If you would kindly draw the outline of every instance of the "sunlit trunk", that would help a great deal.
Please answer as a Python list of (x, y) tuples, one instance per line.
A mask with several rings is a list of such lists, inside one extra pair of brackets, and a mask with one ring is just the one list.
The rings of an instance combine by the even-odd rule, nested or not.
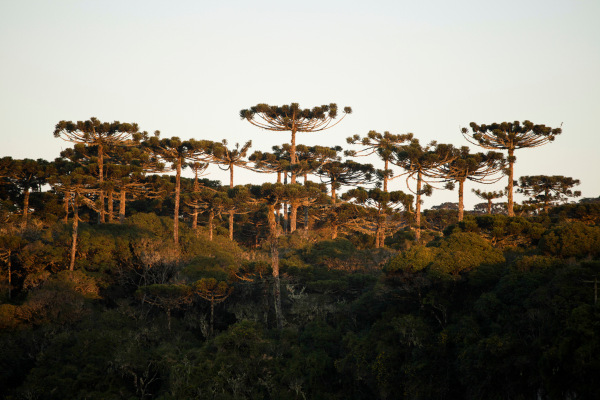
[(73, 205), (74, 217), (73, 215), (72, 238), (72, 242), (70, 258), (70, 263), (69, 270), (74, 272), (74, 267), (76, 254), (76, 250), (78, 234), (78, 224), (79, 220), (78, 213), (78, 208), (79, 194), (76, 194)]
[(176, 173), (175, 201), (174, 209), (174, 242), (178, 244), (179, 228), (178, 230), (179, 224), (180, 188), (180, 183), (182, 164), (182, 158), (179, 158), (177, 162)]
[(415, 241), (418, 242), (420, 241), (421, 233), (421, 196), (422, 176), (420, 170), (417, 174), (417, 187), (416, 196), (415, 219), (416, 228), (415, 233)]
[(281, 305), (281, 295), (279, 271), (278, 237), (279, 235), (275, 217), (274, 205), (268, 205), (268, 220), (270, 235), (270, 243), (271, 259), (272, 273), (274, 280), (274, 297), (276, 320), (277, 326), (280, 331), (283, 327), (283, 319)]
[(209, 241), (212, 241), (213, 239), (213, 225), (214, 217), (214, 213), (212, 210), (209, 212), (208, 221), (209, 237)]
[(459, 222), (463, 220), (464, 214), (464, 180), (460, 180), (459, 183), (458, 193), (459, 197), (458, 208), (458, 220)]
[(509, 148), (508, 151), (509, 168), (508, 179), (507, 195), (508, 199), (508, 216), (515, 216), (513, 208), (514, 208), (513, 191), (514, 164), (514, 149)]
[(22, 226), (26, 226), (27, 224), (28, 217), (29, 203), (30, 192), (29, 188), (26, 188), (24, 192), (23, 208), (22, 225)]
[(108, 212), (107, 211), (108, 217), (108, 222), (111, 223), (113, 222), (113, 205), (114, 207), (113, 200), (113, 190), (111, 190), (107, 192), (107, 194)]
[(119, 223), (122, 224), (124, 223), (126, 207), (126, 190), (123, 188), (120, 193), (119, 208)]
[(103, 188), (104, 176), (103, 160), (104, 161), (103, 147), (100, 143), (98, 146), (98, 169), (99, 173), (100, 199), (100, 206), (99, 223), (105, 223), (105, 196)]

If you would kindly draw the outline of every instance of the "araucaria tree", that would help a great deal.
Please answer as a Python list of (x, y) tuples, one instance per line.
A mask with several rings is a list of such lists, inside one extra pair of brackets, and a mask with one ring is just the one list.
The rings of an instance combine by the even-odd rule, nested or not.
[[(87, 147), (93, 147), (95, 151), (94, 160), (97, 165), (97, 173), (99, 185), (102, 188), (104, 180), (104, 160), (111, 148), (118, 146), (128, 146), (133, 145), (140, 141), (146, 134), (145, 132), (140, 132), (136, 123), (122, 123), (118, 121), (101, 123), (98, 119), (93, 117), (88, 120), (75, 122), (69, 121), (60, 121), (56, 126), (54, 132), (54, 136), (73, 143), (83, 145)], [(105, 195), (104, 191), (100, 190), (99, 194), (101, 203), (99, 218), (100, 222), (105, 222), (105, 214), (104, 203)]]
[(469, 133), (467, 128), (461, 128), (464, 137), (471, 143), (487, 149), (499, 149), (508, 151), (508, 185), (507, 189), (508, 205), (508, 216), (514, 216), (513, 183), (514, 185), (514, 163), (516, 160), (514, 153), (515, 149), (537, 147), (543, 145), (554, 140), (556, 136), (562, 133), (562, 128), (553, 128), (539, 124), (535, 124), (527, 120), (521, 124), (520, 121), (496, 123), (479, 125), (474, 122), (469, 123), (473, 133)]
[(497, 191), (489, 192), (481, 191), (478, 189), (472, 189), (472, 192), (478, 197), (484, 200), (486, 200), (487, 204), (487, 212), (488, 214), (492, 214), (492, 200), (504, 197), (505, 193), (501, 191), (495, 192)]
[[(451, 162), (457, 157), (455, 149), (452, 145), (444, 144), (431, 143), (425, 147), (421, 146), (418, 139), (412, 139), (410, 144), (399, 146), (394, 150), (393, 155), (392, 164), (396, 165), (402, 168), (406, 171), (407, 187), (416, 195), (415, 214), (415, 240), (418, 242), (420, 238), (421, 215), (420, 211), (421, 205), (421, 195), (430, 195), (433, 189), (431, 180), (435, 180), (437, 176), (436, 171), (440, 166)], [(410, 187), (409, 182), (410, 178), (416, 181), (416, 189), (413, 191)]]
[(580, 184), (580, 180), (569, 177), (559, 176), (550, 176), (539, 175), (535, 176), (523, 176), (519, 178), (517, 193), (522, 193), (530, 197), (530, 204), (542, 204), (545, 212), (548, 212), (551, 204), (561, 201), (566, 201), (568, 198), (581, 196), (581, 192), (572, 190), (573, 187)]
[(457, 157), (452, 159), (452, 161), (441, 165), (438, 169), (433, 171), (433, 175), (453, 184), (458, 182), (458, 193), (459, 197), (458, 206), (458, 222), (462, 221), (464, 214), (464, 182), (468, 180), (479, 183), (490, 184), (494, 183), (501, 179), (502, 175), (499, 174), (504, 167), (504, 156), (500, 153), (491, 151), (485, 154), (483, 153), (470, 154), (470, 149), (465, 146), (455, 150)]
[[(272, 131), (287, 131), (291, 132), (290, 160), (292, 165), (298, 162), (296, 155), (296, 132), (316, 132), (325, 130), (334, 126), (342, 120), (346, 115), (352, 113), (351, 107), (344, 107), (344, 116), (336, 121), (338, 114), (338, 106), (334, 103), (315, 107), (311, 109), (301, 109), (298, 103), (291, 103), (290, 105), (276, 106), (261, 103), (247, 109), (240, 110), (240, 117), (261, 128)], [(291, 183), (296, 183), (296, 173), (292, 171)]]
[(345, 153), (349, 156), (366, 156), (375, 154), (384, 161), (384, 169), (381, 174), (383, 179), (383, 191), (387, 193), (388, 187), (388, 181), (393, 178), (393, 172), (390, 168), (390, 163), (395, 148), (400, 145), (414, 138), (411, 133), (405, 134), (392, 134), (386, 130), (383, 134), (375, 131), (369, 131), (367, 135), (362, 138), (358, 135), (347, 138), (348, 144), (361, 144), (364, 148), (358, 151), (350, 150)]

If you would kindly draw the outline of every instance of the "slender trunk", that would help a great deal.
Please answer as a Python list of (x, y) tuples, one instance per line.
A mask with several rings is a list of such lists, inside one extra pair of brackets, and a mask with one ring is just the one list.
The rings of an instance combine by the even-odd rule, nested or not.
[(297, 226), (297, 211), (300, 205), (297, 201), (292, 201), (290, 205), (291, 210), (290, 217), (290, 233), (295, 231)]
[(182, 164), (182, 158), (179, 158), (177, 162), (176, 173), (175, 201), (174, 209), (174, 241), (177, 245), (178, 242), (179, 224), (180, 188), (180, 183)]
[(492, 213), (492, 199), (488, 199), (487, 202), (488, 200), (487, 209), (487, 213), (491, 215)]
[[(283, 202), (283, 212), (284, 224), (283, 229), (284, 233), (287, 233), (288, 231), (289, 214), (288, 213), (288, 206), (287, 202)], [(287, 185), (287, 173), (288, 172), (284, 173), (284, 185)]]
[(65, 212), (64, 223), (67, 223), (68, 221), (69, 207), (70, 193), (66, 192), (64, 193), (63, 206)]
[(380, 248), (380, 242), (381, 234), (379, 226), (377, 226), (375, 237), (375, 248)]
[(29, 202), (30, 192), (29, 188), (26, 188), (24, 192), (23, 208), (22, 225), (24, 228), (27, 224), (28, 216)]
[[(193, 202), (193, 213), (192, 228), (195, 233), (196, 237), (198, 237), (197, 222), (198, 224), (198, 201), (196, 198)], [(196, 167), (194, 170), (195, 174), (194, 185), (194, 193), (198, 193), (199, 191), (198, 173), (198, 169)]]
[(306, 186), (308, 181), (308, 177), (307, 179), (308, 174), (306, 173), (304, 173), (304, 185)]
[(281, 330), (283, 327), (283, 319), (281, 307), (281, 295), (279, 271), (278, 237), (279, 235), (277, 225), (275, 219), (275, 214), (274, 205), (268, 205), (268, 221), (270, 233), (270, 245), (271, 255), (272, 273), (274, 280), (274, 299), (277, 328)]
[(99, 174), (100, 196), (100, 206), (99, 223), (105, 223), (105, 196), (103, 188), (104, 176), (103, 160), (104, 161), (103, 147), (100, 143), (98, 146), (98, 164)]
[(211, 307), (210, 308), (210, 335), (212, 338), (214, 331), (214, 295), (213, 295), (210, 300)]
[(126, 190), (123, 188), (120, 193), (119, 208), (119, 223), (122, 224), (124, 223), (126, 206)]
[(232, 242), (233, 241), (234, 227), (234, 210), (230, 210), (229, 213), (228, 223), (229, 227), (229, 238)]
[(334, 181), (332, 181), (331, 186), (331, 196), (333, 204), (335, 205), (336, 201), (336, 182)]
[[(290, 155), (290, 159), (291, 165), (297, 164), (296, 151), (296, 129), (294, 126), (291, 131), (291, 140)], [(291, 182), (292, 184), (296, 183), (296, 173), (294, 169), (292, 169), (291, 176)]]
[(514, 164), (514, 149), (509, 147), (508, 152), (509, 167), (507, 192), (508, 204), (507, 206), (508, 210), (508, 216), (510, 217), (515, 216), (513, 208), (514, 208), (513, 191)]
[(331, 239), (333, 240), (337, 238), (338, 236), (338, 226), (336, 222), (332, 222), (332, 235)]
[(417, 187), (416, 196), (415, 219), (416, 228), (415, 235), (415, 240), (417, 243), (420, 241), (421, 233), (421, 213), (420, 215), (421, 207), (421, 196), (422, 176), (420, 170), (417, 174)]
[(208, 221), (209, 235), (209, 241), (213, 241), (213, 225), (214, 215), (214, 211), (211, 210), (209, 213)]
[(193, 208), (192, 224), (192, 228), (196, 235), (197, 237), (198, 235), (197, 229), (198, 215), (198, 209), (196, 205), (194, 205)]
[(78, 232), (78, 224), (79, 220), (78, 215), (78, 206), (79, 194), (76, 194), (75, 197), (73, 207), (74, 214), (73, 218), (72, 235), (72, 242), (70, 258), (70, 263), (69, 270), (74, 272), (74, 267), (75, 261), (76, 251)]
[(463, 220), (464, 214), (464, 179), (459, 181), (458, 196), (459, 194), (458, 211), (458, 220), (459, 222)]
[(304, 229), (306, 232), (309, 228), (309, 212), (308, 214), (309, 209), (308, 205), (305, 205), (304, 208)]
[(389, 161), (387, 158), (385, 161), (385, 166), (383, 184), (383, 191), (386, 192), (388, 191), (388, 178), (387, 173), (389, 166)]
[(113, 205), (114, 207), (113, 200), (113, 190), (109, 190), (107, 193), (107, 198), (108, 210), (107, 215), (108, 213), (108, 222), (111, 223), (113, 222)]
[(8, 297), (9, 301), (11, 299), (12, 279), (12, 272), (11, 267), (12, 269), (11, 260), (11, 250), (8, 250), (7, 260), (8, 274)]

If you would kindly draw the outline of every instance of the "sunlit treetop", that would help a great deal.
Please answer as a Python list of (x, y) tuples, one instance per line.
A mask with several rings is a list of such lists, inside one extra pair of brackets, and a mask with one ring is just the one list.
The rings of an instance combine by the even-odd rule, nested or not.
[(526, 120), (522, 123), (518, 121), (487, 124), (483, 124), (479, 125), (474, 122), (469, 123), (473, 134), (469, 134), (467, 128), (462, 128), (462, 132), (464, 136), (470, 143), (490, 149), (514, 149), (540, 146), (545, 144), (554, 140), (556, 136), (562, 133), (562, 128), (554, 128), (548, 127), (542, 124), (535, 124), (530, 121)]
[(62, 120), (55, 126), (54, 135), (70, 142), (87, 144), (88, 145), (133, 145), (148, 136), (147, 132), (140, 132), (137, 123), (122, 123), (118, 121), (110, 122), (101, 122), (96, 118), (93, 117), (88, 120), (75, 122)]
[(267, 130), (276, 131), (313, 132), (325, 130), (335, 125), (340, 122), (346, 114), (352, 113), (351, 107), (345, 107), (343, 111), (345, 115), (336, 122), (334, 122), (338, 115), (338, 108), (335, 103), (304, 109), (300, 108), (299, 103), (292, 103), (288, 105), (275, 106), (262, 103), (247, 109), (240, 110), (240, 117), (247, 120), (254, 125)]

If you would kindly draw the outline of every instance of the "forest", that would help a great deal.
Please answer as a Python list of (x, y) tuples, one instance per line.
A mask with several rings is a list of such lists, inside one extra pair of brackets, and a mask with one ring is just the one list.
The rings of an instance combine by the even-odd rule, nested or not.
[[(475, 121), (456, 133), (457, 143), (421, 143), (415, 134), (371, 131), (348, 137), (344, 147), (307, 146), (300, 143), (304, 134), (342, 126), (353, 109), (332, 104), (303, 109), (296, 103), (278, 106), (261, 103), (240, 111), (239, 119), (257, 130), (281, 132), (283, 144), (255, 151), (250, 140), (232, 145), (225, 140), (166, 138), (141, 130), (134, 122), (58, 121), (52, 134), (69, 146), (53, 160), (0, 158), (0, 399), (596, 399), (600, 391), (600, 307), (597, 300), (600, 269), (600, 198), (581, 198), (578, 178), (562, 176), (521, 175), (516, 157), (536, 157), (534, 147), (552, 144), (563, 128), (522, 121), (483, 124)], [(423, 196), (434, 196), (438, 190), (455, 190), (457, 201), (422, 210)], [(236, 171), (253, 170), (256, 183), (236, 184)], [(482, 199), (471, 211), (464, 208), (465, 189)], [(213, 168), (229, 171), (229, 183), (208, 179)], [(507, 182), (503, 191), (485, 191), (485, 184)], [(397, 180), (407, 181), (407, 191), (388, 189)], [(516, 203), (515, 192), (528, 199)]]

